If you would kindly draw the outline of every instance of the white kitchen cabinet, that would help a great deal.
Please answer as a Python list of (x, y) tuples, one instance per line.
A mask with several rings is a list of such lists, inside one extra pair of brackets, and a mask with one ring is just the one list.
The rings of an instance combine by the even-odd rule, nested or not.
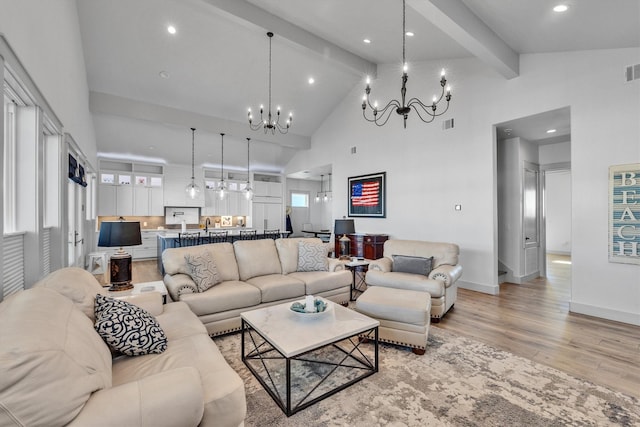
[(271, 197), (282, 198), (283, 188), (282, 183), (278, 182), (254, 181), (254, 193), (256, 196)]
[(133, 194), (133, 216), (164, 216), (164, 199), (162, 187), (149, 187), (135, 186)]
[(252, 228), (261, 230), (264, 229), (277, 229), (284, 230), (284, 216), (282, 203), (270, 203), (254, 202), (253, 205)]
[(102, 184), (98, 188), (98, 199), (97, 216), (116, 216), (116, 185)]
[(128, 185), (120, 185), (116, 187), (116, 216), (133, 216), (133, 212), (134, 208), (133, 203), (133, 188)]

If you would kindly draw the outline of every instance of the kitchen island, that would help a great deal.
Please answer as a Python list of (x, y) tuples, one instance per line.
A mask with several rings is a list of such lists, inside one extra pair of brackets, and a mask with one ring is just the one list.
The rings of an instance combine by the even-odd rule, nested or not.
[[(207, 231), (203, 229), (187, 229), (186, 232), (192, 234), (197, 232), (200, 236), (200, 240), (199, 244), (209, 244), (209, 232), (221, 232), (228, 231), (228, 240), (231, 244), (234, 241), (239, 239), (241, 231), (247, 231), (256, 230), (256, 238), (259, 239), (265, 238), (265, 230), (255, 229), (243, 227), (226, 227), (222, 228), (212, 228)], [(162, 262), (162, 254), (165, 249), (170, 248), (179, 247), (179, 231), (175, 230), (168, 230), (163, 233), (158, 232), (157, 241), (157, 264), (158, 270), (164, 277), (164, 270)], [(279, 231), (279, 237), (288, 237), (290, 233), (289, 231)]]

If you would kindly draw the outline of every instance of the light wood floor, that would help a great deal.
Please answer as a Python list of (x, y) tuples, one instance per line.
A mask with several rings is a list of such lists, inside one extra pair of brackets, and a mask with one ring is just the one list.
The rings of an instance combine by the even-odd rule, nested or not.
[[(640, 398), (640, 327), (591, 317), (568, 312), (570, 293), (570, 258), (565, 256), (549, 256), (547, 278), (539, 278), (522, 285), (506, 283), (500, 286), (500, 295), (496, 296), (460, 289), (454, 309), (447, 314), (441, 322), (432, 326), (474, 338), (490, 345), (547, 365), (592, 382)], [(133, 264), (133, 278), (135, 283), (162, 279), (154, 261), (140, 261)]]

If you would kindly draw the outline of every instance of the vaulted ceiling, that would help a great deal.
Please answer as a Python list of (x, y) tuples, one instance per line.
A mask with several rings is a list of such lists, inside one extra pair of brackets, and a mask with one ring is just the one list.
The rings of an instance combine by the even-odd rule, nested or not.
[[(281, 171), (297, 150), (309, 148), (311, 136), (352, 88), (363, 83), (365, 75), (376, 73), (377, 64), (401, 62), (402, 6), (401, 0), (77, 0), (91, 105), (100, 155), (182, 164), (190, 164), (191, 127), (196, 127), (196, 163), (214, 166), (220, 164), (220, 132), (225, 132), (225, 166), (246, 169), (246, 137), (252, 138), (251, 168), (266, 171)], [(567, 0), (568, 12), (556, 13), (552, 9), (560, 0), (407, 0), (407, 29), (416, 35), (407, 38), (407, 61), (446, 61), (454, 58), (477, 57), (506, 79), (518, 77), (518, 55), (526, 53), (633, 47), (640, 47), (640, 1)], [(255, 117), (260, 104), (268, 104), (268, 31), (273, 31), (272, 107), (281, 106), (284, 115), (295, 114), (291, 131), (285, 135), (249, 131), (246, 110), (251, 107)], [(176, 27), (176, 34), (166, 32), (169, 25)]]

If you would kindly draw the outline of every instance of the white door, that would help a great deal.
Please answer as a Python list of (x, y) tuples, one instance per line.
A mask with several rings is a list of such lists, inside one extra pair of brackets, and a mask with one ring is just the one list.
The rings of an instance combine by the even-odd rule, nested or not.
[(68, 181), (67, 187), (68, 201), (68, 265), (77, 267), (84, 268), (85, 251), (86, 245), (85, 244), (86, 238), (83, 225), (85, 216), (84, 210), (86, 193), (85, 188), (71, 181)]
[(523, 190), (523, 239), (524, 261), (524, 274), (527, 275), (534, 273), (539, 270), (540, 225), (539, 180), (539, 172), (537, 167), (527, 165), (524, 169)]

